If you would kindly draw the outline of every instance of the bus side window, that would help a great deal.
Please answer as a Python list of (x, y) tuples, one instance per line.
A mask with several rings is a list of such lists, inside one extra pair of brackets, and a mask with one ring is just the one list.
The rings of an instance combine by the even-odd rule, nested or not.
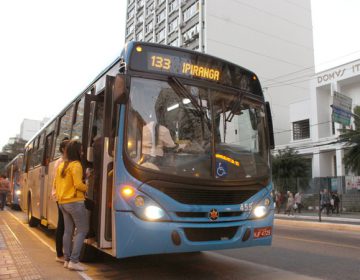
[(54, 131), (52, 132), (46, 136), (45, 143), (44, 161), (43, 164), (46, 166), (50, 163), (52, 151), (52, 145), (53, 141)]
[(85, 97), (82, 98), (82, 99), (77, 102), (76, 107), (74, 114), (74, 120), (72, 132), (72, 136), (73, 138), (77, 138), (81, 143), (82, 141), (82, 137), (84, 112)]
[(61, 154), (59, 150), (60, 144), (66, 136), (69, 140), (71, 137), (72, 117), (73, 111), (73, 104), (60, 119), (59, 122), (59, 132), (56, 139), (55, 152), (54, 158), (57, 158), (61, 156)]
[(44, 156), (43, 152), (44, 150), (44, 140), (45, 132), (39, 136), (38, 141), (38, 147), (36, 159), (36, 165), (40, 165), (43, 164), (43, 160)]
[(32, 169), (35, 165), (36, 161), (36, 152), (37, 148), (34, 144), (33, 146), (34, 147), (30, 149), (28, 154), (29, 158), (29, 164), (28, 169)]
[(29, 168), (29, 149), (26, 149), (24, 155), (22, 166), (22, 170), (23, 172), (27, 172)]

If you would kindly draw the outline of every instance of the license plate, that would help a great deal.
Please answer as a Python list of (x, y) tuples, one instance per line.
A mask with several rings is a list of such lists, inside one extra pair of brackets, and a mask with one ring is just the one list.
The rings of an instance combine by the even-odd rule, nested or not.
[(272, 227), (270, 226), (268, 227), (256, 228), (254, 229), (254, 233), (253, 238), (255, 239), (267, 237), (272, 235)]

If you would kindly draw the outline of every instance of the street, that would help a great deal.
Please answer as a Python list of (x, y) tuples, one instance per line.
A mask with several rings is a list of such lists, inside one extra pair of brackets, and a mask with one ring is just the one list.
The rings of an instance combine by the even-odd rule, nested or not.
[[(88, 270), (83, 273), (72, 272), (61, 267), (60, 263), (55, 263), (54, 236), (50, 233), (40, 228), (29, 228), (25, 222), (26, 218), (24, 213), (9, 210), (0, 213), (0, 232), (17, 267), (18, 273), (23, 278), (7, 278), (11, 279), (24, 279), (25, 271), (32, 271), (32, 279), (76, 279), (235, 279), (297, 279), (359, 279), (360, 247), (360, 231), (355, 232), (316, 228), (316, 223), (309, 223), (309, 227), (297, 227), (287, 222), (276, 223), (272, 247), (262, 247), (221, 251), (137, 257), (119, 260), (107, 256), (101, 255), (97, 261), (92, 263), (86, 263)], [(2, 277), (2, 270), (0, 270), (0, 279), (7, 279)], [(20, 252), (24, 257), (19, 261)], [(7, 248), (0, 248), (0, 252)], [(17, 247), (15, 252), (13, 246)]]

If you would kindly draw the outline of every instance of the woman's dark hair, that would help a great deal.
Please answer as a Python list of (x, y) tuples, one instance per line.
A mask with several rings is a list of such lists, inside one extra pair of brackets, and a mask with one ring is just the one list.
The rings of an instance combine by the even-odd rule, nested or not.
[(81, 144), (79, 141), (75, 140), (71, 140), (69, 141), (68, 141), (66, 146), (65, 148), (66, 160), (63, 167), (61, 174), (61, 177), (65, 177), (65, 171), (69, 163), (73, 161), (80, 161), (81, 163), (81, 148), (82, 150)]
[(62, 154), (64, 154), (65, 149), (67, 144), (68, 144), (69, 140), (69, 139), (68, 137), (64, 137), (64, 138), (61, 142), (59, 148), (59, 152)]

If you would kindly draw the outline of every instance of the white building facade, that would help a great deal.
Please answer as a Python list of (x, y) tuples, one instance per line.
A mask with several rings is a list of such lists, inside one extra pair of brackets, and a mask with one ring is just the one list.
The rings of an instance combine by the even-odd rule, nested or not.
[(293, 132), (290, 146), (296, 148), (299, 153), (312, 159), (312, 177), (332, 177), (354, 175), (347, 171), (343, 163), (344, 151), (344, 144), (339, 141), (340, 130), (343, 128), (349, 128), (354, 127), (354, 115), (351, 119), (350, 125), (346, 127), (341, 124), (332, 122), (332, 106), (335, 92), (352, 99), (351, 111), (356, 106), (360, 106), (360, 59), (316, 74), (314, 79), (312, 79), (312, 89), (310, 99), (301, 103), (297, 103), (291, 104), (290, 117), (290, 125), (289, 129)]
[(289, 126), (290, 121), (289, 116), (290, 105), (294, 103), (303, 102), (310, 99), (310, 84), (308, 80), (298, 79), (299, 73), (314, 76), (314, 57), (311, 12), (310, 0), (297, 1), (293, 0), (255, 0), (251, 1), (239, 0), (137, 0), (128, 0), (126, 28), (126, 41), (135, 40), (165, 44), (207, 53), (235, 63), (255, 72), (258, 76), (263, 87), (266, 100), (270, 102), (273, 117), (276, 146), (290, 144), (292, 135)]
[(25, 119), (22, 121), (20, 129), (20, 139), (29, 140), (35, 135), (35, 133), (39, 131), (45, 124), (49, 119), (50, 118), (44, 118), (43, 120), (39, 120)]

